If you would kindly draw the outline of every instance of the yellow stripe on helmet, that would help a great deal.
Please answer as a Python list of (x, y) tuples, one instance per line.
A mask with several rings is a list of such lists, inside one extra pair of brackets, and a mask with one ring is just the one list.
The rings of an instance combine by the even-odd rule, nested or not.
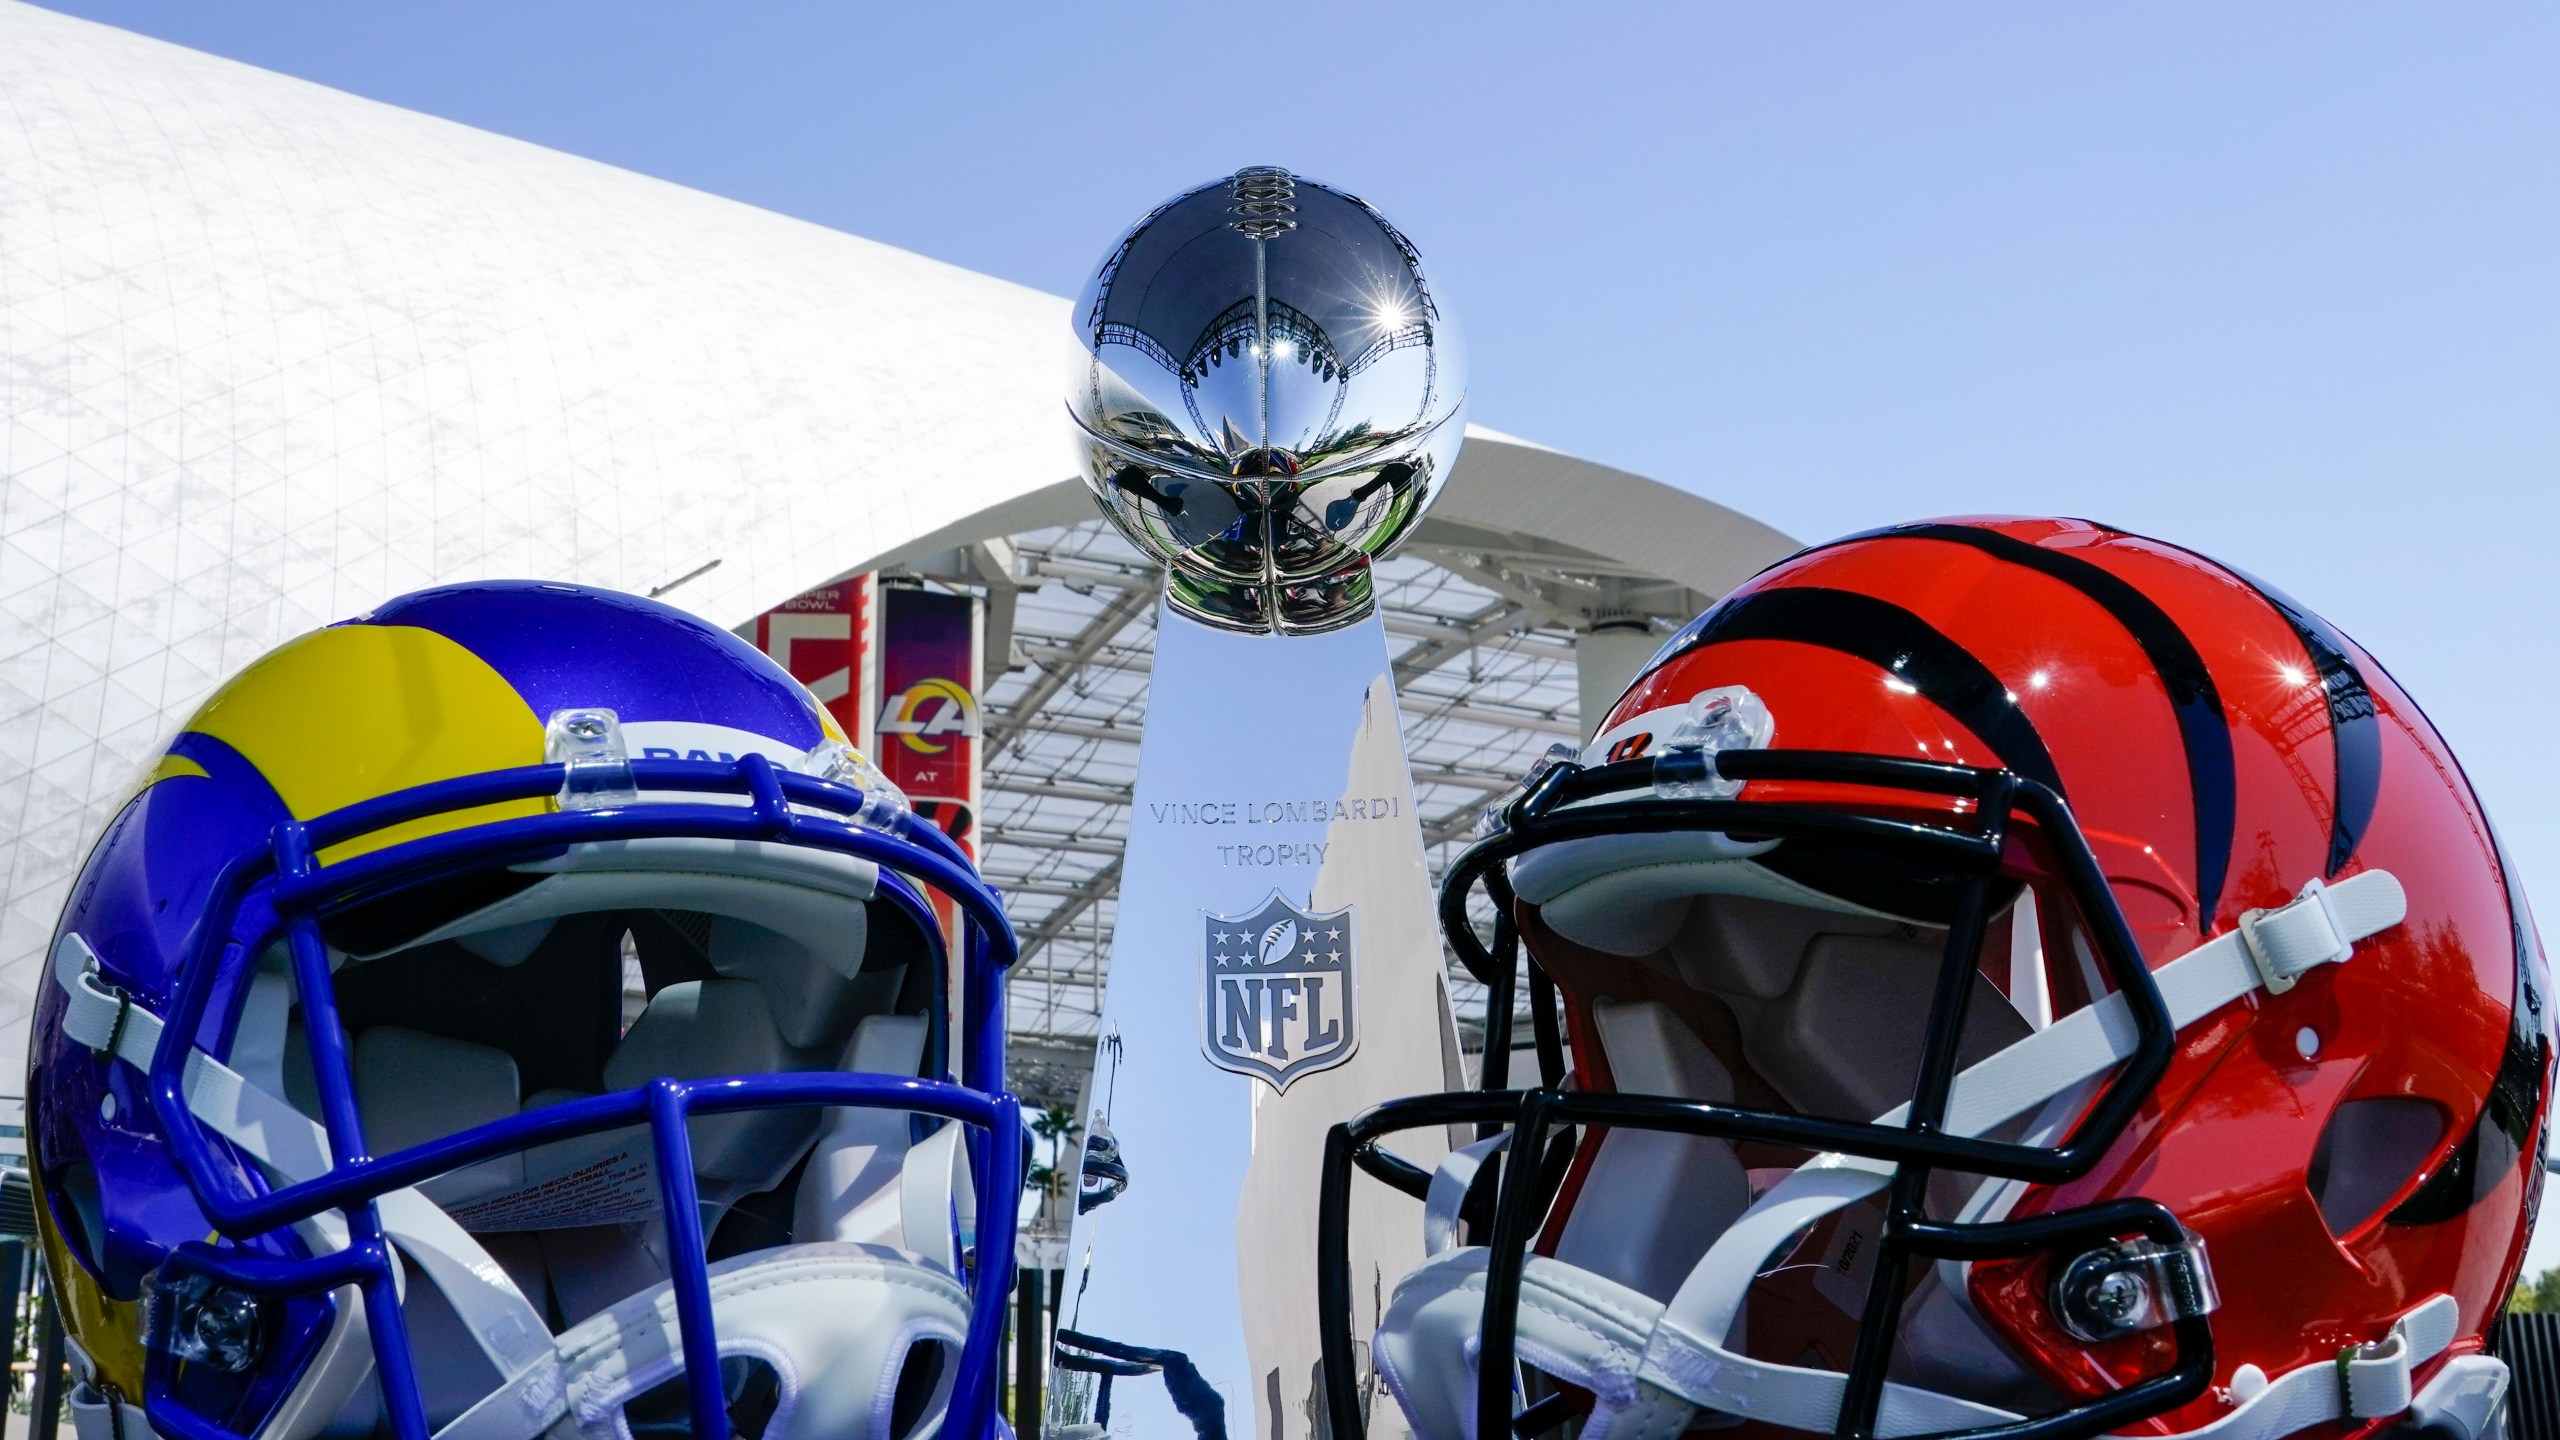
[[(471, 651), (439, 633), (415, 627), (348, 625), (314, 631), (284, 646), (226, 684), (186, 727), (232, 746), (264, 776), (296, 819), (304, 819), (425, 783), (543, 761), (544, 724), (508, 681)], [(513, 817), (545, 813), (548, 800), (531, 799), (435, 816), (375, 833), (324, 852), (323, 860), (337, 860), (407, 840)]]

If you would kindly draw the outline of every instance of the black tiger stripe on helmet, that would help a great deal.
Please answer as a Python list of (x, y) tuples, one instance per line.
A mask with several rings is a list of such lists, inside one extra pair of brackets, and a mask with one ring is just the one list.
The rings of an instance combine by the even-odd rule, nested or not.
[(2370, 821), (2380, 792), (2381, 742), (2377, 704), (2344, 634), (2286, 594), (2247, 573), (2207, 560), (2249, 586), (2295, 631), (2322, 689), (2332, 734), (2334, 802), (2325, 876), (2335, 878), (2348, 862)]
[[(2094, 562), (1975, 524), (1922, 522), (1869, 530), (1809, 548), (1800, 555), (1863, 541), (1902, 538), (1958, 544), (2061, 581), (2103, 608), (2141, 648), (2170, 700), (2187, 764), (2194, 821), (2200, 914), (2215, 914), (2228, 876), (2237, 805), (2236, 766), (2229, 721), (2217, 684), (2196, 646), (2171, 616), (2135, 585)], [(2348, 642), (2330, 624), (2270, 586), (2217, 561), (2195, 556), (2250, 588), (2293, 631), (2322, 687), (2332, 738), (2334, 800), (2325, 873), (2333, 879), (2344, 868), (2369, 822), (2378, 796), (2381, 746), (2374, 700)], [(1762, 597), (1754, 595), (1711, 612), (1663, 648), (1647, 670), (1708, 639), (1743, 637), (1725, 615)], [(1798, 639), (1874, 659), (1874, 651), (1892, 651), (1889, 640), (1838, 643), (1838, 626), (1817, 624), (1812, 633), (1752, 637)], [(1888, 636), (1917, 625), (1947, 649), (1962, 649), (1906, 611), (1885, 605), (1900, 618), (1888, 623)], [(1979, 689), (1958, 680), (1965, 666), (1938, 666), (1943, 695), (1968, 695)], [(2086, 521), (2102, 531), (2192, 555), (2191, 551), (2111, 526)], [(1997, 723), (1980, 704), (1969, 714), (1946, 705), (1991, 741), (1983, 726)], [(1968, 654), (1962, 655), (1972, 670), (1990, 673)], [(2008, 751), (1995, 742), (1994, 749), (2016, 769)], [(2034, 727), (2020, 715), (2017, 722), (2032, 736)]]
[(2229, 866), (2237, 804), (2237, 780), (2229, 720), (2212, 675), (2196, 647), (2166, 611), (2134, 585), (2094, 562), (1978, 526), (1923, 522), (1870, 532), (1868, 538), (1904, 537), (1957, 543), (2059, 580), (2104, 608), (2142, 649), (2166, 691), (2177, 722), (2190, 781), (2197, 861), (2199, 913), (2208, 923), (2217, 910)]
[(2051, 755), (2034, 723), (2010, 700), (2007, 686), (1974, 655), (1913, 612), (1873, 596), (1825, 587), (1780, 587), (1738, 595), (1709, 610), (1667, 643), (1645, 668), (1648, 673), (1680, 655), (1709, 644), (1749, 640), (1797, 642), (1863, 659), (1895, 676), (1960, 721), (1992, 748), (2005, 766), (2062, 794), (2066, 792)]

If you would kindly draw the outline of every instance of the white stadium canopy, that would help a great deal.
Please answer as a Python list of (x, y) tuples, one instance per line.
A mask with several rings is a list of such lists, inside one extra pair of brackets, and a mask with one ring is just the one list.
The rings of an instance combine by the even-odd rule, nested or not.
[[(1033, 945), (1016, 986), (1015, 1023), (1027, 1061), (1068, 1064), (1092, 1032), (1154, 623), (1154, 574), (1100, 525), (1070, 474), (1060, 391), (1074, 353), (1062, 299), (735, 202), (22, 4), (0, 2), (0, 1058), (19, 1055), (43, 951), (71, 875), (134, 771), (223, 676), (285, 639), (418, 587), (478, 577), (539, 576), (655, 593), (731, 627), (840, 575), (884, 567), (987, 590), (999, 632), (989, 668), (986, 857)], [(1794, 547), (1782, 534), (1698, 495), (1474, 428), (1446, 494), (1382, 587), (1420, 798), (1439, 846), (1546, 744), (1580, 734), (1584, 691), (1620, 683), (1665, 628)]]

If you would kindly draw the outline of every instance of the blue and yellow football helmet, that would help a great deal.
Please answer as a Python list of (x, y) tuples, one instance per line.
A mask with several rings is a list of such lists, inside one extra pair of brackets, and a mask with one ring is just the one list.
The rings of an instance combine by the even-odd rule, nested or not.
[[(43, 1242), (73, 1350), (83, 1440), (674, 1436), (862, 1440), (993, 1437), (1022, 1145), (1019, 1107), (1003, 1092), (1003, 976), (1015, 950), (996, 895), (854, 750), (807, 691), (737, 637), (664, 605), (579, 586), (509, 581), (430, 589), (291, 642), (235, 677), (185, 725), (88, 857), (58, 928), (29, 1058), (29, 1141)], [(963, 941), (947, 948), (926, 890), (957, 904)]]

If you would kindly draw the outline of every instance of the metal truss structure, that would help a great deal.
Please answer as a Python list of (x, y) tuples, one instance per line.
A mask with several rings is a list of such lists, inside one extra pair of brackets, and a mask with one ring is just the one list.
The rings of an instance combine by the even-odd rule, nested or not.
[[(1024, 947), (1012, 984), (1012, 1069), (1027, 1100), (1065, 1104), (1088, 1066), (1097, 1029), (1158, 620), (1161, 572), (1099, 521), (1017, 535), (1006, 546), (979, 547), (967, 575), (934, 577), (973, 583), (990, 594), (988, 652), (1005, 666), (986, 683), (983, 815), (978, 835), (987, 876), (1005, 892)], [(1470, 834), (1481, 811), (1553, 744), (1580, 744), (1583, 644), (1596, 630), (1644, 644), (1694, 614), (1709, 598), (1589, 554), (1523, 537), (1428, 520), (1412, 544), (1381, 568), (1379, 586), (1419, 811), (1434, 877)], [(1451, 981), (1464, 1033), (1480, 1034), (1485, 991), (1451, 962)]]

